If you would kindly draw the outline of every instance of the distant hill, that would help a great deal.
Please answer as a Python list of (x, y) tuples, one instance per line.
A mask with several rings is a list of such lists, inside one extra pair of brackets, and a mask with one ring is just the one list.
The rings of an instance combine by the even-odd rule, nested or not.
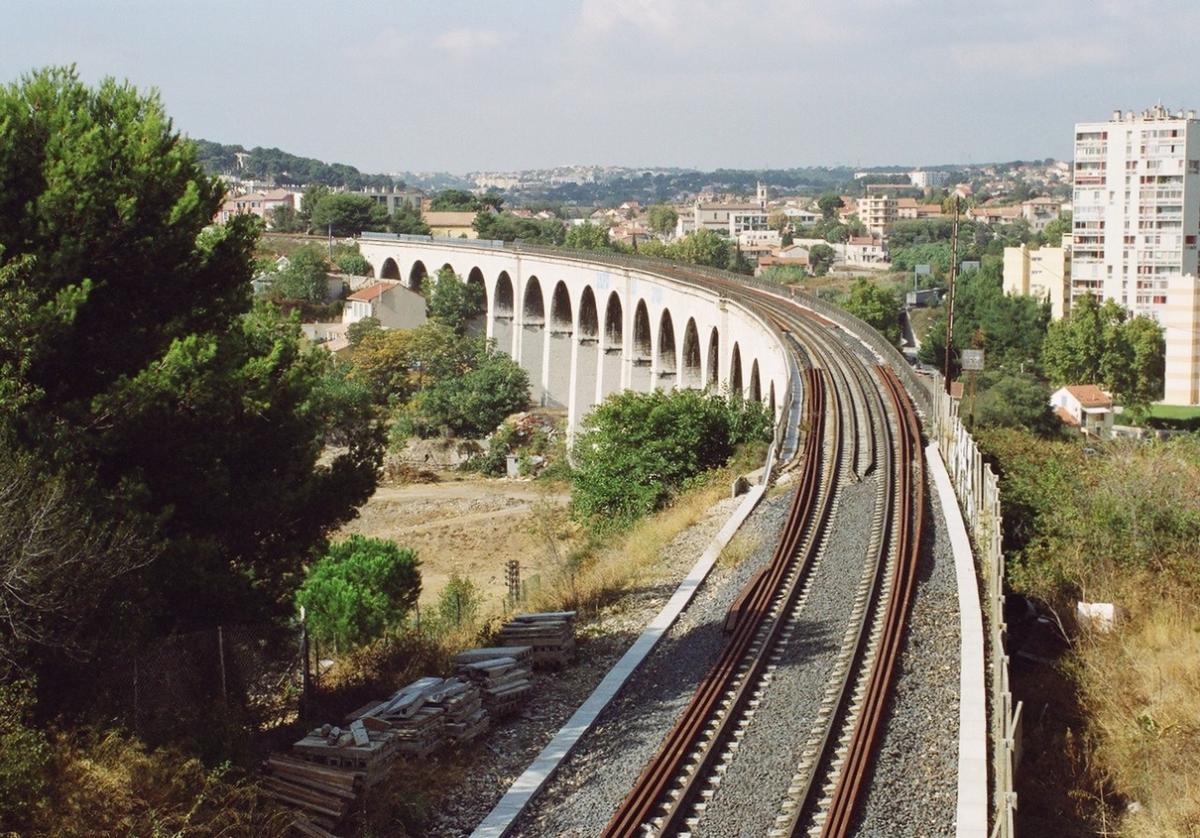
[(228, 145), (201, 139), (195, 139), (199, 161), (210, 174), (230, 174), (245, 178), (268, 179), (279, 185), (292, 185), (321, 184), (329, 186), (350, 188), (404, 186), (403, 180), (389, 175), (363, 173), (353, 166), (339, 163), (328, 163), (316, 159), (297, 156), (275, 148), (256, 147), (248, 150), (240, 145)]

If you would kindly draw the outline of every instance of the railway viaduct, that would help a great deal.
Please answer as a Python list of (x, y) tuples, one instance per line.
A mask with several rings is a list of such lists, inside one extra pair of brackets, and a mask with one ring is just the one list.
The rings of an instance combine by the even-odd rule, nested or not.
[(502, 243), (365, 233), (359, 243), (362, 254), (374, 267), (376, 278), (397, 280), (414, 291), (435, 280), (443, 266), (485, 289), (487, 336), (529, 372), (535, 404), (568, 409), (568, 426), (573, 432), (590, 408), (612, 392), (629, 389), (646, 393), (655, 389), (712, 388), (762, 402), (780, 419), (791, 372), (782, 336), (748, 307), (716, 290), (677, 280), (644, 267), (607, 265), (576, 255), (504, 247)]

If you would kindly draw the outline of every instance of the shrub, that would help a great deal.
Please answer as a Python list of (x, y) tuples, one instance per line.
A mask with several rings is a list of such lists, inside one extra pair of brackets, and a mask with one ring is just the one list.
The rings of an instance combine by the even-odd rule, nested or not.
[(395, 419), (399, 434), (429, 438), (444, 432), (460, 437), (477, 437), (489, 433), (509, 415), (524, 409), (529, 403), (529, 376), (517, 363), (507, 356), (489, 349), (479, 358), (476, 367), (458, 376), (443, 378), (421, 390), (396, 414)]
[(334, 262), (341, 273), (359, 276), (370, 276), (373, 271), (371, 264), (356, 250), (347, 250), (335, 254)]
[(576, 466), (573, 476), (572, 504), (576, 515), (598, 530), (623, 525), (663, 505), (690, 478), (726, 463), (737, 444), (756, 438), (768, 440), (770, 427), (765, 408), (758, 404), (691, 390), (669, 392), (656, 391), (648, 394), (625, 392), (611, 396), (586, 417), (574, 450)]
[(447, 626), (459, 626), (472, 623), (476, 618), (482, 598), (480, 590), (470, 579), (453, 574), (449, 579), (439, 595), (437, 610), (442, 623)]
[(0, 830), (17, 828), (30, 817), (30, 807), (42, 798), (49, 758), (48, 746), (42, 732), (29, 725), (34, 706), (33, 690), (28, 682), (18, 681), (7, 684), (0, 683)]
[(331, 547), (327, 555), (311, 567), (296, 597), (296, 603), (306, 609), (310, 632), (317, 639), (335, 644), (336, 648), (348, 648), (365, 644), (398, 627), (416, 603), (421, 590), (420, 563), (414, 550), (398, 547), (394, 542), (355, 535)]
[(275, 275), (270, 293), (274, 298), (296, 300), (319, 304), (325, 300), (327, 291), (327, 275), (328, 263), (325, 255), (320, 247), (313, 245), (306, 245), (293, 252), (288, 261), (288, 265)]

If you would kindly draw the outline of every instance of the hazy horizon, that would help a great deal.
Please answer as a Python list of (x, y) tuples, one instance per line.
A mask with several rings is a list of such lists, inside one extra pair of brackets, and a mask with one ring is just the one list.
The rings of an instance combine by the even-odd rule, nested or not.
[[(584, 0), (574, 3), (529, 0), (518, 7), (466, 0), (431, 6), (370, 0), (344, 9), (307, 0), (245, 4), (216, 0), (200, 8), (176, 1), (15, 0), (0, 68), (6, 83), (41, 65), (74, 63), (91, 83), (109, 75), (159, 90), (177, 128), (189, 136), (245, 146), (277, 147), (294, 154), (353, 165), (365, 172), (430, 172), (509, 171), (571, 165), (712, 169), (783, 169), (810, 166), (931, 166), (1070, 157), (1073, 123), (1106, 119), (1113, 108), (1140, 110), (1160, 101), (1172, 108), (1198, 107), (1200, 71), (1191, 60), (1190, 34), (1200, 22), (1200, 5), (1177, 2), (1023, 2), (967, 9), (948, 2), (729, 2), (725, 0)], [(1153, 62), (1129, 45), (1154, 43)]]

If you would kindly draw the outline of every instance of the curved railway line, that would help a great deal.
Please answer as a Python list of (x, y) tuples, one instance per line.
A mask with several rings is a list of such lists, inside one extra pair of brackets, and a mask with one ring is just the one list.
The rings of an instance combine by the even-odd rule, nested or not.
[(720, 805), (719, 786), (732, 765), (780, 663), (781, 649), (800, 629), (798, 624), (825, 551), (827, 530), (837, 510), (840, 487), (877, 475), (870, 541), (833, 671), (770, 833), (774, 835), (844, 836), (852, 833), (857, 802), (865, 791), (875, 739), (882, 727), (892, 677), (901, 646), (919, 552), (924, 491), (919, 422), (915, 411), (896, 374), (883, 364), (869, 368), (866, 360), (843, 342), (834, 324), (780, 297), (681, 269), (664, 269), (661, 274), (723, 287), (722, 292), (747, 299), (786, 337), (801, 369), (801, 392), (791, 396), (803, 399), (803, 443), (794, 460), (779, 467), (797, 470), (797, 488), (773, 557), (736, 598), (726, 617), (727, 644), (604, 831), (605, 836), (702, 834), (707, 809)]

